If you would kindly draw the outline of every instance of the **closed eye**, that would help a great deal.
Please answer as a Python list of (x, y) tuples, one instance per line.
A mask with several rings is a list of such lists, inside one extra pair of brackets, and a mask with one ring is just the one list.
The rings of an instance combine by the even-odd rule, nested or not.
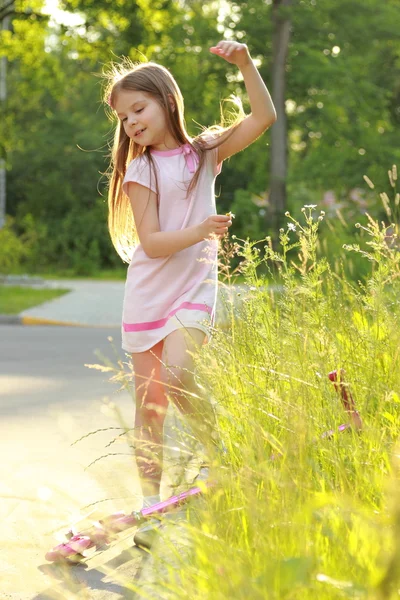
[[(143, 108), (140, 109), (134, 112), (137, 114), (140, 113), (145, 109)], [(125, 117), (121, 119), (121, 121), (122, 123), (126, 122), (127, 118), (128, 117)]]

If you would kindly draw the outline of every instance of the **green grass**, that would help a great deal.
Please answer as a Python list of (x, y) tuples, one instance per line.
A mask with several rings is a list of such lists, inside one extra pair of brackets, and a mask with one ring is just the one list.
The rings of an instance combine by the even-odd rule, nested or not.
[(27, 274), (33, 277), (51, 280), (75, 279), (80, 280), (82, 279), (87, 280), (108, 280), (112, 281), (125, 280), (126, 276), (126, 268), (114, 269), (100, 270), (90, 275), (77, 275), (73, 269), (54, 270), (41, 272), (27, 273), (26, 270), (17, 269), (12, 272), (12, 275), (23, 275)]
[(44, 279), (76, 279), (114, 281), (124, 281), (126, 278), (126, 274), (127, 268), (121, 269), (114, 269), (100, 270), (88, 276), (79, 276), (75, 274), (73, 270), (66, 270), (59, 272), (41, 273), (35, 276), (41, 277)]
[[(89, 276), (77, 276), (73, 270), (53, 271), (28, 274), (34, 277), (51, 280), (64, 279), (88, 280), (115, 281), (125, 281), (127, 269), (123, 268), (124, 269), (113, 269), (101, 270)], [(235, 276), (235, 283), (240, 284), (246, 282), (243, 276), (239, 274)], [(15, 275), (20, 274), (22, 275), (27, 273), (21, 271), (21, 273), (14, 273)]]
[[(244, 271), (253, 290), (233, 318), (230, 331), (215, 331), (213, 343), (206, 346), (198, 359), (198, 375), (203, 386), (222, 408), (219, 423), (221, 435), (228, 449), (228, 459), (215, 465), (214, 475), (219, 484), (218, 491), (207, 496), (207, 506), (200, 516), (200, 526), (193, 522), (189, 529), (193, 544), (191, 557), (180, 564), (179, 586), (173, 583), (176, 572), (168, 581), (174, 591), (160, 597), (184, 599), (186, 590), (192, 590), (191, 599), (312, 600), (351, 598), (397, 599), (399, 584), (400, 529), (398, 443), (400, 428), (400, 285), (400, 254), (385, 242), (385, 233), (377, 223), (366, 224), (371, 245), (364, 250), (372, 268), (366, 285), (354, 285), (331, 271), (326, 259), (317, 260), (318, 222), (310, 209), (304, 212), (304, 223), (296, 223), (297, 235), (281, 233), (282, 253), (270, 252), (270, 259), (280, 265), (285, 291), (278, 298), (257, 286), (262, 282), (254, 276), (258, 259), (249, 242), (239, 250), (245, 258)], [(325, 439), (323, 433), (349, 420), (327, 374), (334, 369), (344, 369), (365, 424), (361, 433), (350, 431)], [(284, 254), (291, 243), (298, 243), (299, 259), (289, 266)]]
[(22, 311), (38, 305), (44, 302), (54, 299), (63, 295), (70, 290), (44, 289), (37, 289), (20, 286), (8, 286), (0, 285), (0, 314), (18, 314)]

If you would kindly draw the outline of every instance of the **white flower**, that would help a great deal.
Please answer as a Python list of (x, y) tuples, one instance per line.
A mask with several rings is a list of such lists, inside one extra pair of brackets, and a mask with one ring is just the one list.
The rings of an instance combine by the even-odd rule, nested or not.
[(309, 209), (313, 209), (317, 208), (317, 205), (304, 205), (304, 208)]
[(287, 226), (288, 230), (295, 232), (296, 230), (296, 226), (292, 223), (288, 223)]

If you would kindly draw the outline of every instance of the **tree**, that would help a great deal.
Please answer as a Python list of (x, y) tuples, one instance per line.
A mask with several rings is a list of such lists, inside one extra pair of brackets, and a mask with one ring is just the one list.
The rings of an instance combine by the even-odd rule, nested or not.
[(272, 97), (276, 108), (278, 119), (271, 130), (272, 149), (270, 175), (269, 211), (270, 223), (275, 240), (276, 239), (282, 217), (286, 209), (286, 186), (288, 167), (287, 136), (288, 138), (285, 100), (286, 102), (286, 69), (291, 27), (291, 10), (292, 0), (273, 0), (271, 15), (273, 28), (272, 53)]
[[(389, 0), (383, 3), (378, 0), (301, 0), (294, 3), (279, 1), (254, 0), (249, 4), (230, 2), (230, 12), (225, 21), (225, 36), (246, 41), (259, 62), (262, 76), (268, 82), (272, 79), (271, 91), (278, 105), (278, 121), (271, 130), (272, 141), (271, 157), (267, 151), (259, 159), (253, 154), (251, 161), (262, 160), (266, 166), (272, 163), (269, 179), (265, 168), (265, 184), (272, 200), (282, 215), (285, 183), (288, 191), (288, 203), (291, 209), (309, 201), (316, 203), (321, 199), (324, 190), (331, 189), (345, 197), (353, 187), (363, 184), (362, 174), (368, 173), (373, 180), (384, 184), (386, 170), (399, 157), (398, 145), (395, 140), (396, 127), (400, 119), (400, 34), (397, 25), (400, 14), (400, 7), (395, 0)], [(279, 128), (284, 129), (283, 102), (286, 106), (287, 132), (286, 141), (289, 169), (285, 169), (285, 152)], [(282, 62), (288, 42), (288, 51), (284, 68)], [(270, 224), (270, 214), (266, 213), (267, 229)], [(282, 99), (283, 88), (287, 92)], [(245, 153), (253, 153), (253, 147)]]

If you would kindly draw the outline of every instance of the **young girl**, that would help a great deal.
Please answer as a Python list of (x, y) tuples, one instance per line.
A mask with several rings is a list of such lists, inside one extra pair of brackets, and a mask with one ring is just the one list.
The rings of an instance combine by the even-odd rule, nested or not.
[(224, 160), (250, 145), (277, 119), (270, 95), (259, 74), (244, 43), (221, 41), (209, 51), (239, 68), (242, 74), (251, 106), (251, 115), (241, 116), (228, 128), (212, 127), (192, 139), (185, 128), (183, 99), (177, 83), (165, 67), (151, 62), (134, 65), (115, 74), (106, 93), (106, 100), (118, 117), (112, 159), (112, 170), (109, 189), (109, 229), (115, 249), (129, 265), (124, 298), (122, 330), (122, 348), (131, 354), (135, 380), (136, 402), (135, 430), (136, 434), (135, 454), (146, 508), (159, 500), (162, 465), (163, 427), (167, 405), (170, 399), (187, 418), (197, 439), (207, 445), (214, 431), (214, 415), (211, 405), (202, 395), (193, 376), (193, 356), (210, 338), (210, 327), (214, 322), (218, 283), (217, 268), (218, 240), (225, 235), (232, 223), (230, 215), (216, 215), (214, 185)]

